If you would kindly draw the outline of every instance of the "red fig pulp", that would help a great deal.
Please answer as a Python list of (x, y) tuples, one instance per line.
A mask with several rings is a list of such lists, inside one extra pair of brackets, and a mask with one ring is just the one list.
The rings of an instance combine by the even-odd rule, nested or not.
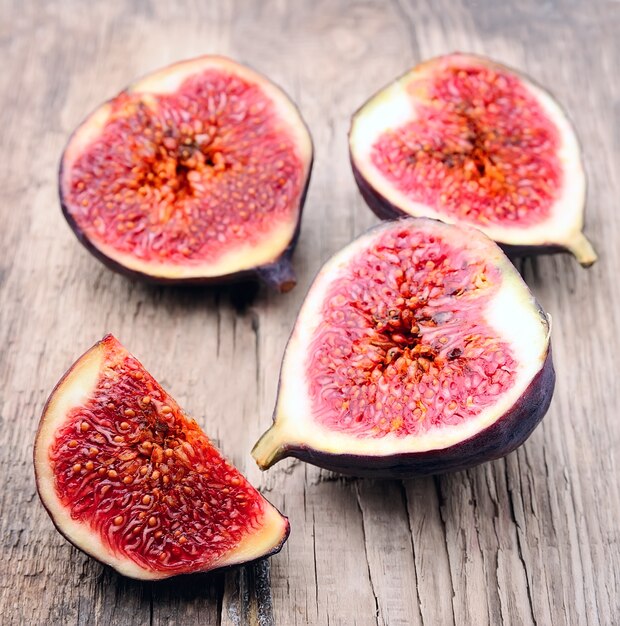
[(92, 113), (72, 135), (61, 160), (60, 193), (64, 214), (80, 240), (105, 263), (118, 270), (158, 282), (217, 282), (254, 274), (284, 292), (296, 283), (289, 260), (298, 234), (302, 208), (312, 165), (312, 142), (304, 122), (290, 99), (268, 79), (237, 63), (221, 57), (207, 56), (173, 65), (143, 78)]
[(585, 196), (585, 181), (579, 145), (572, 126), (562, 110), (550, 95), (523, 75), (485, 58), (463, 54), (453, 54), (430, 60), (414, 68), (371, 98), (353, 117), (350, 135), (350, 154), (356, 181), (369, 206), (381, 217), (389, 219), (404, 215), (438, 218), (448, 222), (477, 226), (512, 254), (570, 250), (585, 267), (596, 261), (596, 254), (582, 233)]
[(548, 319), (500, 248), (475, 228), (451, 226), (435, 220), (409, 218), (382, 225), (368, 232), (333, 257), (320, 271), (301, 309), (284, 356), (274, 423), (254, 447), (253, 455), (263, 470), (285, 456), (294, 456), (336, 471), (361, 475), (405, 476), (461, 469), (507, 454), (527, 438), (549, 407), (555, 381), (550, 351)]
[(207, 571), (252, 560), (278, 552), (289, 534), (289, 522), (220, 454), (194, 420), (186, 416), (177, 404), (133, 356), (109, 334), (80, 358), (65, 375), (50, 396), (43, 413), (35, 444), (34, 458), (38, 492), (57, 529), (78, 548), (127, 576), (142, 579), (158, 579), (180, 574)]

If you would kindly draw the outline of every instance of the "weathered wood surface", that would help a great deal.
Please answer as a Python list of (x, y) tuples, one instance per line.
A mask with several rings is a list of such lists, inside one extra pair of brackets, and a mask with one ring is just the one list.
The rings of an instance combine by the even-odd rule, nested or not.
[[(620, 169), (620, 4), (616, 2), (507, 2), (454, 0), (201, 2), (2, 0), (0, 18), (1, 225), (0, 232), (0, 476), (0, 621), (4, 624), (320, 624), (611, 625), (620, 623), (619, 365)], [(248, 454), (252, 444), (270, 420), (280, 358), (297, 310), (314, 273), (328, 257), (375, 221), (356, 191), (348, 163), (346, 137), (350, 114), (375, 90), (416, 61), (455, 49), (485, 53), (525, 70), (556, 93), (575, 121), (584, 148), (588, 178), (588, 233), (600, 251), (601, 261), (587, 272), (566, 256), (523, 262), (523, 274), (554, 320), (553, 338), (558, 376), (557, 392), (549, 414), (525, 446), (505, 459), (457, 475), (400, 482), (342, 479), (292, 460), (261, 476)], [(310, 126), (316, 145), (315, 167), (296, 258), (299, 286), (285, 297), (242, 287), (218, 291), (146, 287), (108, 272), (75, 241), (59, 211), (55, 181), (59, 155), (70, 131), (93, 107), (139, 75), (172, 61), (209, 52), (223, 53), (248, 62), (280, 83), (297, 101)], [(145, 585), (118, 577), (72, 548), (57, 534), (36, 497), (31, 462), (33, 436), (44, 399), (66, 366), (106, 331), (113, 331), (220, 443), (223, 450), (291, 519), (292, 535), (281, 553), (267, 562), (223, 574)]]

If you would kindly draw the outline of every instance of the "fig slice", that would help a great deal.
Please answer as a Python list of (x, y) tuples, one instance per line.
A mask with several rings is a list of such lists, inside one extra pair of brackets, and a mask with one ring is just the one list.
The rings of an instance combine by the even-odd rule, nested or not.
[(597, 259), (595, 251), (582, 233), (586, 186), (580, 147), (571, 123), (551, 95), (524, 75), (486, 58), (469, 54), (454, 53), (432, 59), (415, 67), (373, 96), (353, 116), (349, 137), (350, 157), (356, 182), (366, 202), (379, 217), (387, 219), (405, 215), (436, 218), (448, 222), (476, 226), (501, 245), (508, 254), (517, 256), (550, 252), (570, 251), (584, 267), (592, 265)]
[(106, 336), (75, 362), (50, 395), (41, 418), (34, 449), (34, 462), (38, 494), (57, 528), (73, 545), (124, 575), (138, 579), (160, 579), (179, 574), (201, 572), (251, 561), (278, 552), (289, 535), (289, 520), (280, 514), (216, 449), (194, 420), (189, 418), (138, 361), (111, 335)]
[(319, 272), (300, 310), (283, 359), (273, 426), (259, 439), (252, 453), (262, 470), (289, 455), (328, 469), (358, 476), (404, 477), (464, 469), (505, 455), (524, 442), (548, 410), (555, 382), (550, 346), (550, 322), (507, 257), (496, 244), (474, 227), (458, 227), (427, 218), (404, 218), (375, 227), (333, 256)]
[(296, 281), (290, 258), (299, 233), (301, 213), (311, 172), (313, 153), (311, 136), (300, 114), (288, 96), (267, 78), (234, 61), (219, 56), (206, 56), (169, 66), (141, 79), (95, 110), (72, 135), (61, 158), (59, 190), (64, 215), (80, 241), (105, 264), (118, 271), (155, 282), (216, 283), (255, 276), (282, 292), (291, 289)]

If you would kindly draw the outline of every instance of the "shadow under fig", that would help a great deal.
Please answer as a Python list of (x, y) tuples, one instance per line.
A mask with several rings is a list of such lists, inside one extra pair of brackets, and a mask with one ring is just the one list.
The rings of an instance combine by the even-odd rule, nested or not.
[(158, 581), (147, 581), (137, 580), (123, 576), (108, 566), (103, 565), (98, 582), (105, 590), (114, 589), (115, 595), (138, 595), (147, 600), (153, 599), (162, 600), (168, 600), (174, 598), (185, 601), (190, 600), (203, 599), (216, 602), (222, 598), (225, 576), (225, 570), (214, 572), (182, 575)]
[(125, 278), (126, 282), (131, 283), (131, 289), (137, 295), (148, 301), (160, 304), (171, 303), (186, 310), (215, 308), (221, 302), (228, 303), (239, 314), (243, 316), (251, 306), (268, 297), (268, 288), (261, 285), (256, 281), (248, 280), (218, 285), (163, 285), (151, 283), (147, 283)]

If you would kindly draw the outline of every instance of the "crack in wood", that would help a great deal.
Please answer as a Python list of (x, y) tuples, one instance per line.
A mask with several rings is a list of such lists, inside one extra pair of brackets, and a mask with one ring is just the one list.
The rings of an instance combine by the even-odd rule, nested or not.
[(260, 346), (260, 316), (254, 311), (251, 312), (251, 326), (255, 339), (254, 343), (256, 368), (255, 366), (256, 385), (258, 396), (257, 401), (260, 405), (260, 375), (261, 369)]
[[(466, 470), (464, 473), (467, 478), (466, 483), (470, 493), (473, 511), (474, 524), (474, 528), (476, 535), (476, 540), (481, 561), (482, 568), (485, 575), (488, 571), (488, 566), (486, 557), (481, 538), (480, 524), (479, 517), (477, 513), (479, 510), (474, 481), (472, 477), (477, 471), (485, 471), (487, 468), (476, 468), (471, 470)], [(484, 594), (489, 620), (492, 614), (492, 609), (489, 600), (489, 590)], [(500, 612), (501, 610), (501, 601), (500, 603)]]
[(270, 563), (269, 559), (262, 559), (252, 564), (252, 569), (253, 577), (252, 586), (254, 590), (254, 596), (256, 600), (256, 618), (258, 626), (275, 626), (275, 621), (273, 611), (273, 601), (271, 589)]
[(149, 601), (149, 626), (153, 626), (154, 622), (154, 607), (153, 588), (154, 587), (150, 586)]
[(505, 458), (500, 462), (503, 463), (509, 504), (509, 510), (511, 519), (515, 526), (515, 531), (517, 543), (517, 551), (519, 559), (523, 568), (526, 584), (526, 591), (529, 604), (530, 613), (533, 623), (537, 626), (537, 621), (530, 583), (530, 573), (527, 566), (523, 551), (521, 536), (521, 529), (515, 511), (513, 496), (508, 468), (508, 464)]
[(451, 591), (452, 595), (452, 618), (454, 623), (458, 623), (455, 605), (456, 593), (452, 572), (452, 568), (450, 560), (450, 554), (447, 536), (447, 531), (446, 522), (444, 517), (443, 506), (445, 499), (441, 491), (440, 478), (439, 476), (433, 476), (432, 478), (438, 502), (439, 514), (439, 518), (441, 522), (442, 529), (448, 562), (448, 567)]
[(412, 522), (409, 510), (408, 498), (405, 486), (402, 480), (398, 481), (402, 500), (406, 515), (409, 532), (410, 544), (413, 563), (416, 578), (415, 583), (416, 589), (416, 593), (418, 600), (418, 611), (420, 619), (420, 623), (424, 626), (424, 617), (422, 612), (420, 587), (419, 582), (420, 574), (417, 561), (416, 554)]
[[(315, 598), (317, 609), (320, 606), (319, 601), (319, 584), (317, 563), (316, 546), (316, 522), (315, 517), (313, 511), (312, 520), (312, 529), (313, 551), (314, 578), (315, 582)], [(304, 509), (305, 507), (305, 494), (304, 496)]]
[(369, 561), (368, 555), (367, 540), (364, 514), (360, 499), (359, 482), (356, 482), (354, 487), (357, 505), (360, 514), (364, 551), (367, 569), (367, 572), (370, 588), (374, 598), (376, 625), (381, 626), (383, 621), (384, 620), (380, 620), (380, 610), (378, 597), (376, 592)]
[(221, 295), (217, 294), (215, 299), (216, 321), (216, 357), (219, 358), (220, 357), (221, 335), (221, 319), (222, 315), (221, 310), (221, 301), (220, 296)]

